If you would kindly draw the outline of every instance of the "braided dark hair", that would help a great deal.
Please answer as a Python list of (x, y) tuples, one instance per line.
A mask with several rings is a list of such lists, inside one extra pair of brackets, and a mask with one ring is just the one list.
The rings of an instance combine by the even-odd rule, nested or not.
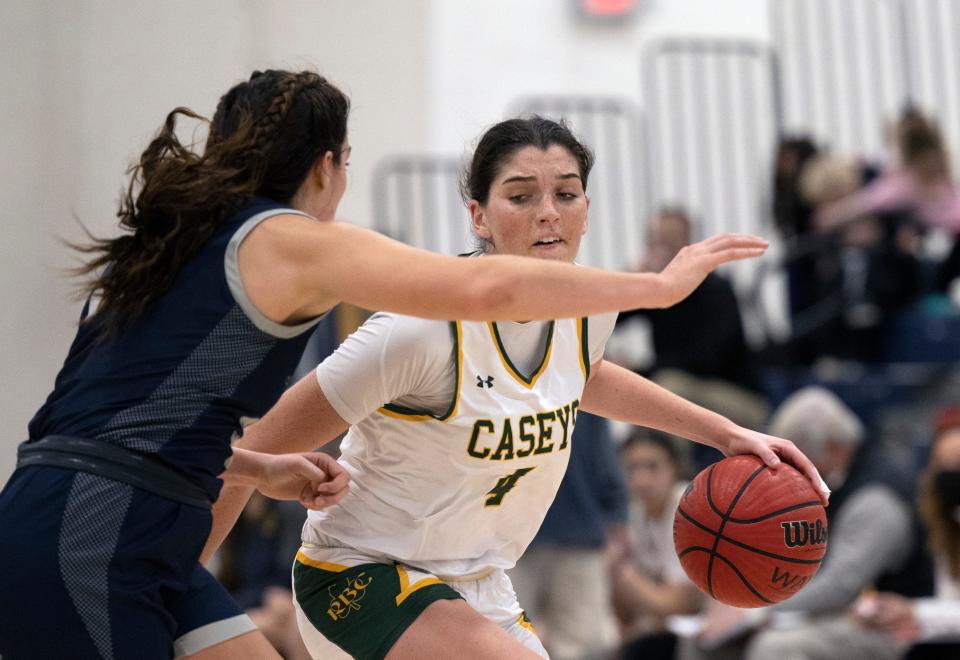
[(101, 297), (96, 316), (111, 333), (119, 330), (138, 317), (147, 304), (167, 290), (185, 262), (197, 252), (225, 219), (257, 194), (286, 203), (291, 200), (317, 159), (330, 151), (338, 165), (342, 146), (346, 138), (349, 101), (341, 91), (315, 72), (255, 71), (248, 81), (236, 85), (220, 99), (202, 155), (178, 140), (175, 131), (178, 116), (207, 121), (191, 110), (179, 106), (168, 115), (163, 126), (130, 171), (130, 181), (122, 197), (118, 213), (124, 234), (113, 239), (92, 239), (92, 244), (73, 247), (94, 256), (74, 271), (80, 275), (99, 274), (82, 288), (84, 295), (99, 293)]

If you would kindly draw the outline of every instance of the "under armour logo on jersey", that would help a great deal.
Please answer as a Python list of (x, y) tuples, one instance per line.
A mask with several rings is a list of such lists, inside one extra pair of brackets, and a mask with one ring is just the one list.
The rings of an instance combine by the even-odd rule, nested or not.
[(492, 388), (493, 386), (494, 376), (488, 376), (484, 379), (479, 375), (477, 375), (477, 387), (482, 388)]

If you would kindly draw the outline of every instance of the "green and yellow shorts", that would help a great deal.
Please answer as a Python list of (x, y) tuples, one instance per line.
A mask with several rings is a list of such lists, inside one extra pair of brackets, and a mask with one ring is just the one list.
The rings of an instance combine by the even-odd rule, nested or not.
[[(293, 586), (303, 637), (313, 657), (338, 657), (330, 642), (340, 648), (339, 658), (379, 659), (384, 657), (399, 637), (431, 603), (438, 600), (463, 598), (458, 592), (435, 576), (400, 564), (374, 563), (353, 558), (338, 557), (343, 563), (319, 560), (315, 557), (332, 553), (303, 548), (297, 554), (293, 568)], [(306, 627), (306, 623), (321, 635), (315, 635)]]
[(477, 573), (452, 577), (441, 577), (350, 548), (305, 543), (297, 555), (293, 570), (294, 602), (301, 635), (313, 658), (325, 660), (382, 659), (403, 633), (429, 604), (438, 600), (462, 598), (468, 606), (540, 656), (548, 657), (529, 619), (518, 603), (511, 581), (502, 568), (483, 568)]

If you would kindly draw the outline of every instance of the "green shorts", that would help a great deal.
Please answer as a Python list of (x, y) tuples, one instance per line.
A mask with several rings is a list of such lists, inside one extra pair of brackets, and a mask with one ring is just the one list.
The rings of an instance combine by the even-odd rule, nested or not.
[(357, 659), (383, 659), (400, 636), (431, 603), (438, 600), (463, 598), (459, 593), (436, 577), (399, 564), (361, 563), (351, 566), (312, 559), (301, 551), (294, 562), (293, 575), (295, 597), (306, 618), (323, 636)]

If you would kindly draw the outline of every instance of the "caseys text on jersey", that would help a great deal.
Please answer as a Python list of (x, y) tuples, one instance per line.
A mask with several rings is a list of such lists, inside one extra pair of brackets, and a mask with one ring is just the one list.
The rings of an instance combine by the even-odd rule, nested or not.
[(467, 452), (471, 457), (484, 460), (501, 461), (527, 457), (531, 455), (545, 454), (566, 449), (568, 445), (568, 439), (572, 435), (580, 402), (576, 400), (554, 410), (521, 416), (515, 421), (512, 417), (503, 418), (501, 427), (492, 419), (477, 419), (474, 423), (467, 448)]

